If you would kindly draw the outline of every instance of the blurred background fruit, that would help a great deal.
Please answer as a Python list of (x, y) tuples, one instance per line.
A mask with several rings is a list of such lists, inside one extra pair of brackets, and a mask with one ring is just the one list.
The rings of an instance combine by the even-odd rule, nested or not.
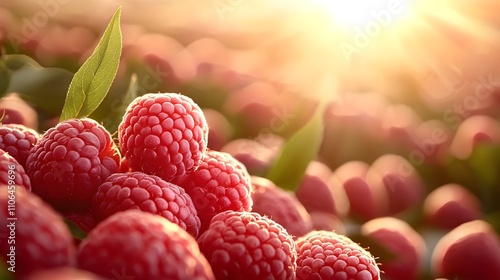
[[(251, 196), (255, 202), (255, 211), (275, 218), (296, 237), (312, 230), (328, 230), (343, 234), (365, 247), (381, 262), (381, 279), (489, 279), (499, 278), (494, 267), (500, 267), (497, 246), (500, 230), (500, 125), (500, 72), (497, 67), (500, 60), (500, 4), (496, 0), (460, 1), (404, 0), (340, 1), (246, 1), (222, 0), (200, 1), (109, 1), (5, 0), (0, 3), (0, 146), (18, 161), (20, 175), (27, 161), (21, 151), (34, 144), (32, 140), (58, 124), (68, 87), (75, 73), (94, 50), (111, 15), (121, 5), (122, 50), (117, 74), (105, 99), (90, 116), (108, 131), (117, 145), (118, 127), (129, 104), (136, 97), (158, 92), (179, 93), (192, 99), (201, 108), (209, 129), (207, 147), (211, 153), (226, 152), (224, 166), (207, 165), (195, 177), (220, 184), (212, 188), (188, 186), (198, 211), (203, 211), (202, 228), (207, 229), (212, 216), (227, 209), (251, 211)], [(264, 180), (270, 179), (294, 135), (311, 122), (321, 128), (317, 133), (306, 133), (290, 150), (295, 151), (287, 163), (294, 170), (282, 170), (281, 178), (292, 177), (301, 182), (289, 187), (269, 180), (266, 187), (253, 188), (249, 175)], [(96, 225), (88, 212), (78, 213), (65, 211), (62, 216), (87, 232)], [(235, 184), (226, 180), (235, 169), (238, 174), (241, 194), (235, 195)], [(14, 133), (13, 124), (33, 130), (33, 137)], [(134, 164), (124, 157), (120, 163), (120, 172), (130, 172)], [(311, 162), (304, 156), (315, 144), (320, 143)], [(211, 209), (208, 200), (219, 201), (219, 208)], [(76, 274), (80, 272), (61, 269), (61, 273)], [(467, 254), (477, 250), (483, 247), (484, 253)], [(472, 264), (483, 269), (475, 273)], [(299, 222), (290, 222), (292, 215)]]

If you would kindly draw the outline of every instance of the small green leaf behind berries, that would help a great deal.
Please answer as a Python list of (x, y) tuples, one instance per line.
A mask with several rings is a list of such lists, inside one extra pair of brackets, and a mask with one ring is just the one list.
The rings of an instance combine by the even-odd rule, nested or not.
[(60, 117), (61, 121), (76, 117), (79, 118), (86, 117), (92, 113), (99, 105), (103, 100), (107, 94), (118, 70), (122, 48), (122, 36), (120, 26), (121, 7), (119, 7), (111, 20), (93, 53), (84, 63), (75, 74), (70, 84), (63, 109)]

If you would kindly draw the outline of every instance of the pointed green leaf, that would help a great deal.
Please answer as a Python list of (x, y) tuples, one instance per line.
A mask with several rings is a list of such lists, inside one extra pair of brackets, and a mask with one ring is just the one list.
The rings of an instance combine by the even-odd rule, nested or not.
[(274, 165), (270, 169), (266, 177), (282, 188), (289, 190), (294, 190), (300, 183), (303, 177), (309, 163), (317, 157), (322, 142), (324, 130), (323, 121), (324, 106), (319, 106), (312, 118), (300, 129), (286, 141), (278, 158)]
[(117, 132), (118, 126), (128, 106), (137, 96), (139, 88), (138, 81), (136, 74), (132, 73), (133, 74), (127, 74), (127, 78), (123, 78), (115, 81), (106, 97), (100, 105), (89, 117), (98, 121), (110, 132), (113, 133)]
[(77, 117), (86, 117), (96, 109), (105, 97), (109, 90), (117, 72), (119, 64), (122, 47), (122, 36), (120, 28), (120, 24), (121, 6), (116, 12), (107, 27), (103, 35), (93, 53), (85, 62), (76, 73), (69, 87), (64, 106), (60, 117), (61, 121)]

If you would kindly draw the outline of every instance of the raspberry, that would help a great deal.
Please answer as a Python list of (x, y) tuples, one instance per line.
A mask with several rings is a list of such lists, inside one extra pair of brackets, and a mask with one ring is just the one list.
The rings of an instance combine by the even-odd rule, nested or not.
[(312, 226), (314, 230), (319, 230), (334, 231), (340, 234), (346, 234), (346, 228), (342, 221), (335, 215), (327, 212), (315, 211), (313, 212), (309, 212), (312, 222)]
[(25, 166), (27, 157), (28, 157), (30, 149), (32, 148), (40, 137), (40, 135), (35, 130), (28, 128), (23, 125), (15, 124), (5, 124), (0, 126), (0, 149), (1, 149), (7, 152), (18, 161), (21, 165)]
[(383, 265), (384, 277), (391, 279), (418, 279), (423, 268), (423, 262), (426, 251), (426, 245), (424, 240), (407, 222), (391, 217), (374, 218), (361, 226), (361, 234), (376, 241), (395, 257), (385, 259), (381, 257), (380, 261)]
[(423, 210), (424, 216), (429, 223), (443, 229), (450, 230), (464, 223), (478, 219), (482, 216), (481, 201), (463, 186), (456, 184), (447, 184), (437, 188), (430, 193), (426, 198), (423, 205)]
[[(320, 211), (335, 214), (342, 214), (349, 211), (347, 203), (341, 203), (346, 200), (339, 199), (342, 194), (338, 194), (339, 189), (334, 189), (330, 180), (333, 173), (328, 166), (318, 161), (312, 161), (308, 166), (301, 182), (295, 192), (297, 198), (304, 206), (308, 212)], [(342, 193), (345, 198), (345, 193)]]
[(177, 185), (185, 189), (192, 199), (201, 221), (201, 225), (200, 234), (207, 229), (212, 218), (217, 214), (226, 210), (243, 211), (250, 211), (252, 206), (250, 176), (243, 165), (228, 154), (210, 150), (205, 153), (201, 164), (196, 171), (189, 173), (178, 179)]
[(17, 93), (11, 92), (12, 93), (7, 93), (4, 97), (0, 98), (0, 112), (1, 122), (4, 124), (21, 124), (32, 129), (38, 130), (38, 115), (36, 110)]
[(82, 242), (77, 253), (77, 261), (79, 267), (110, 279), (117, 274), (125, 275), (130, 278), (136, 280), (167, 279), (200, 279), (214, 279), (213, 273), (207, 261), (200, 251), (194, 238), (175, 224), (157, 215), (133, 209), (116, 213), (97, 225)]
[(4, 151), (0, 149), (0, 185), (4, 185), (7, 186), (12, 185), (16, 185), (24, 187), (28, 191), (32, 191), (31, 183), (30, 179), (26, 173), (22, 165), (17, 162), (17, 160)]
[(391, 215), (400, 213), (416, 206), (423, 200), (426, 188), (422, 178), (418, 172), (408, 160), (397, 154), (386, 154), (376, 159), (372, 164), (366, 174), (366, 181), (375, 188), (380, 189), (385, 188), (388, 199), (389, 212), (385, 215)]
[[(43, 270), (36, 271), (28, 275), (29, 276), (22, 279), (25, 280), (71, 280), (69, 279), (76, 280), (105, 280), (105, 279), (93, 273), (86, 271), (81, 270), (71, 267), (62, 267), (58, 268)], [(120, 278), (116, 278), (125, 280), (127, 278)], [(119, 273), (115, 277), (120, 275)]]
[(231, 137), (233, 130), (230, 123), (226, 117), (220, 112), (214, 109), (203, 109), (203, 113), (206, 119), (209, 128), (208, 137), (208, 148), (214, 150), (220, 150), (228, 142)]
[[(8, 264), (11, 259), (8, 254), (12, 254), (14, 250), (15, 257), (14, 264), (16, 273), (27, 274), (36, 270), (53, 268), (72, 265), (75, 251), (71, 234), (60, 215), (56, 212), (47, 204), (34, 194), (24, 191), (22, 187), (13, 185), (13, 187), (0, 187), (0, 250), (1, 254), (0, 258), (5, 258), (4, 262)], [(13, 236), (11, 232), (15, 232), (15, 240), (7, 237)], [(15, 200), (14, 208), (12, 206), (11, 200)], [(16, 218), (16, 220), (7, 220), (10, 218)]]
[(293, 194), (278, 187), (270, 180), (260, 177), (253, 176), (251, 179), (252, 185), (254, 190), (251, 195), (253, 202), (252, 211), (269, 217), (281, 225), (293, 236), (301, 236), (312, 230), (312, 226), (311, 217), (304, 207)]
[(277, 153), (255, 140), (240, 138), (231, 141), (222, 147), (220, 151), (227, 153), (243, 164), (251, 175), (264, 176), (274, 161), (277, 155)]
[(178, 225), (196, 238), (198, 236), (200, 225), (200, 221), (190, 196), (183, 189), (156, 176), (138, 172), (133, 172), (129, 173), (116, 173), (107, 178), (105, 182), (101, 184), (93, 200), (93, 214), (99, 222), (117, 212), (130, 209), (137, 209), (154, 214), (160, 215), (172, 222)]
[(486, 115), (475, 115), (467, 118), (458, 126), (449, 148), (449, 153), (453, 156), (459, 159), (464, 160), (468, 159), (473, 153), (476, 147), (480, 146), (482, 144), (498, 145), (500, 142), (500, 124), (497, 119)]
[[(349, 216), (359, 220), (365, 221), (382, 216), (387, 211), (388, 197), (387, 192), (382, 184), (368, 184), (366, 176), (370, 167), (368, 164), (362, 161), (348, 161), (337, 168), (332, 175), (330, 182), (334, 189), (339, 189), (339, 191), (335, 191), (335, 193), (345, 193), (349, 206)], [(341, 201), (337, 199), (336, 201)]]
[(158, 176), (165, 180), (170, 181), (177, 177), (194, 170), (201, 162), (202, 156), (207, 147), (208, 129), (206, 120), (201, 109), (191, 98), (174, 93), (154, 94), (150, 93), (137, 98), (130, 104), (119, 126), (119, 143), (122, 153), (130, 162), (130, 166), (133, 171), (139, 171)]
[(97, 222), (94, 217), (90, 212), (68, 212), (66, 213), (62, 213), (63, 217), (67, 220), (70, 221), (76, 226), (83, 231), (83, 232), (88, 233), (96, 226)]
[(380, 279), (380, 271), (372, 255), (347, 237), (331, 231), (313, 231), (296, 240), (296, 245), (298, 257), (297, 262), (297, 279), (331, 279), (360, 280), (376, 280)]
[(33, 191), (39, 195), (45, 200), (53, 205), (56, 209), (64, 211), (85, 211), (90, 209), (92, 199), (99, 185), (110, 175), (118, 171), (120, 162), (120, 156), (109, 132), (94, 120), (85, 118), (86, 119), (72, 119), (64, 121), (46, 131), (33, 148), (27, 160), (27, 172), (30, 177), (33, 187)]
[(229, 210), (218, 214), (212, 219), (209, 229), (199, 237), (198, 242), (201, 251), (207, 258), (211, 265), (217, 280), (228, 279), (295, 279), (296, 253), (293, 239), (282, 226), (270, 219), (253, 212), (237, 212)]
[(472, 280), (495, 279), (500, 279), (500, 238), (490, 224), (481, 220), (475, 220), (460, 225), (449, 232), (440, 239), (434, 248), (431, 259), (432, 269), (435, 277), (445, 277), (449, 279), (463, 279)]

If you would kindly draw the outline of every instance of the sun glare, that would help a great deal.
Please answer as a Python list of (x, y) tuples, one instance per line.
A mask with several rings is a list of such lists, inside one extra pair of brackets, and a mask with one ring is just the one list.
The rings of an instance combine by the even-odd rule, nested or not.
[(414, 2), (411, 0), (347, 0), (343, 1), (327, 0), (316, 0), (317, 7), (327, 13), (335, 24), (348, 28), (361, 28), (372, 21), (377, 22), (382, 25), (387, 25), (400, 18), (403, 18), (411, 13), (411, 8), (410, 2)]

